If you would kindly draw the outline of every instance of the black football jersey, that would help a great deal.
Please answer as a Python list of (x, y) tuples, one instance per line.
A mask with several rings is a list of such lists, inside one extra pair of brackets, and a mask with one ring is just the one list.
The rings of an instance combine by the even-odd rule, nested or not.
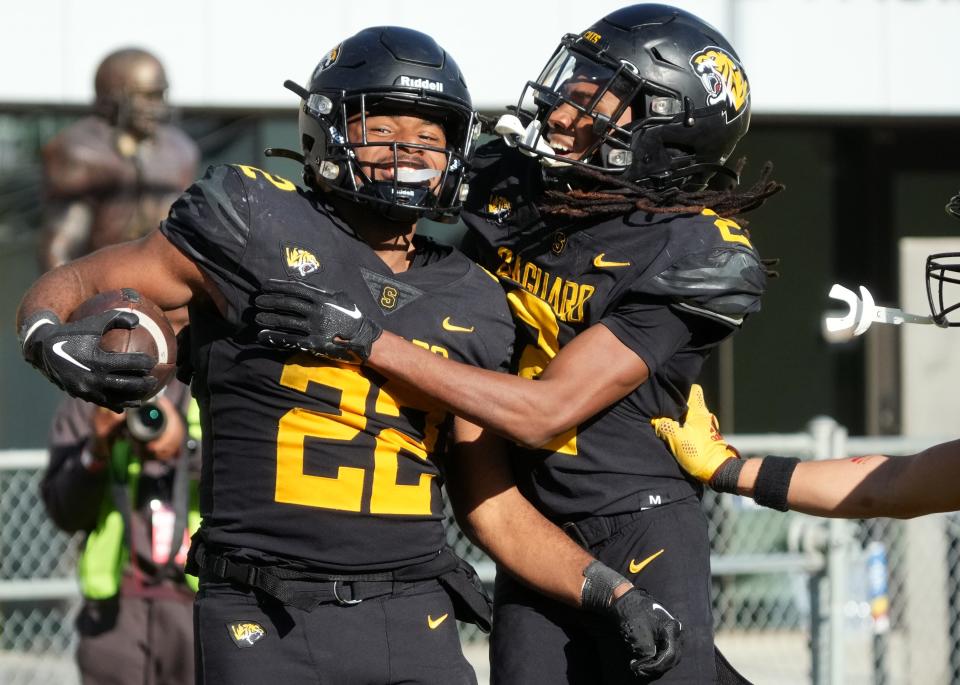
[(688, 392), (710, 351), (739, 326), (745, 316), (758, 309), (766, 275), (747, 234), (734, 222), (706, 210), (699, 214), (649, 214), (642, 212), (601, 220), (547, 220), (539, 215), (532, 201), (543, 192), (540, 164), (497, 141), (478, 150), (464, 219), (471, 230), (470, 243), (477, 259), (500, 278), (518, 326), (512, 369), (523, 377), (536, 378), (565, 344), (591, 325), (601, 323), (649, 366), (650, 379), (626, 397), (537, 451), (514, 446), (514, 467), (523, 492), (555, 520), (575, 520), (591, 514), (614, 514), (641, 509), (693, 494), (699, 487), (688, 480), (664, 444), (656, 437), (649, 420), (654, 416), (682, 416)]
[(381, 326), (434, 353), (484, 368), (507, 371), (513, 339), (513, 322), (496, 279), (455, 250), (418, 237), (415, 264), (406, 272), (394, 274), (316, 194), (300, 189), (290, 181), (248, 166), (214, 166), (175, 203), (160, 230), (218, 286), (227, 303), (227, 315), (198, 308), (191, 309), (191, 361), (194, 367), (194, 391), (201, 408), (204, 454), (201, 487), (202, 533), (208, 543), (315, 569), (376, 570), (398, 567), (430, 558), (445, 544), (440, 479), (434, 456), (441, 448), (449, 417), (419, 395), (404, 390), (367, 369), (257, 345), (251, 303), (265, 279), (297, 279), (322, 289), (343, 291)]

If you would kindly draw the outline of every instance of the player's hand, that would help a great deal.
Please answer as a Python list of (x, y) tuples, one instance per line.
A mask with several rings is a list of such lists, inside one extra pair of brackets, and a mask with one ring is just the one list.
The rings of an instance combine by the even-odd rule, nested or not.
[(40, 311), (29, 317), (21, 330), (21, 348), (25, 359), (39, 370), (51, 381), (70, 395), (84, 399), (118, 412), (125, 406), (136, 406), (154, 392), (156, 379), (148, 375), (158, 361), (149, 355), (141, 353), (105, 352), (100, 346), (101, 337), (108, 331), (114, 329), (134, 329), (139, 322), (136, 313), (112, 310), (63, 324), (52, 311)]
[(255, 299), (255, 322), (259, 326), (258, 341), (263, 345), (283, 349), (296, 349), (318, 356), (353, 363), (361, 363), (369, 357), (373, 343), (379, 338), (382, 331), (380, 326), (362, 314), (357, 306), (343, 292), (329, 292), (300, 282), (270, 279), (266, 282)]
[(655, 418), (651, 420), (658, 437), (665, 441), (682, 468), (698, 480), (709, 484), (714, 477), (729, 460), (741, 458), (738, 451), (727, 443), (719, 431), (718, 421), (705, 404), (702, 388), (695, 383), (691, 388), (688, 400), (688, 409), (683, 426), (671, 418)]
[(645, 591), (637, 587), (633, 587), (614, 601), (610, 608), (618, 623), (620, 633), (630, 653), (630, 670), (638, 677), (647, 678), (663, 674), (678, 663), (680, 659), (680, 645), (681, 623)]

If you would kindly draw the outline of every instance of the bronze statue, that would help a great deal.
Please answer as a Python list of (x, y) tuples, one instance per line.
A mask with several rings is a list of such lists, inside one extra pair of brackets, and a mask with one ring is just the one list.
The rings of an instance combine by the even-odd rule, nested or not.
[(46, 270), (104, 246), (140, 237), (157, 227), (176, 198), (194, 179), (198, 157), (197, 147), (184, 132), (168, 123), (170, 110), (166, 102), (167, 81), (163, 66), (155, 56), (141, 49), (129, 48), (113, 52), (102, 61), (96, 72), (94, 114), (78, 121), (60, 133), (43, 149), (46, 202), (39, 257), (42, 270)]

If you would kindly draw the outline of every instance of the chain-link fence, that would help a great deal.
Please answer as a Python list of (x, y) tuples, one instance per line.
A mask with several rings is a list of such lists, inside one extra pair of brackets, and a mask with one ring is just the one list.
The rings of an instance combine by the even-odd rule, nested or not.
[[(874, 683), (880, 685), (960, 683), (960, 520), (949, 516), (926, 517), (915, 521), (831, 521), (761, 509), (743, 498), (707, 493), (705, 500), (713, 546), (714, 611), (718, 645), (736, 667), (755, 683), (800, 684)], [(73, 620), (79, 604), (75, 579), (76, 540), (59, 533), (46, 518), (37, 491), (45, 456), (41, 451), (0, 453), (0, 683), (72, 685), (78, 681), (73, 663)], [(817, 459), (867, 453), (901, 454), (918, 451), (932, 440), (846, 438), (845, 431), (829, 419), (819, 419), (803, 434), (729, 437), (746, 454), (776, 453)], [(493, 581), (494, 565), (451, 524), (448, 537), (452, 546), (475, 565), (486, 582)], [(486, 637), (471, 626), (461, 626), (464, 641), (479, 644)]]

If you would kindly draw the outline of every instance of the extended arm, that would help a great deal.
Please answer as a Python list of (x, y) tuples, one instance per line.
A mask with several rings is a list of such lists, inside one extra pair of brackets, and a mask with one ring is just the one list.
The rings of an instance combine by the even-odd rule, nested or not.
[(216, 289), (206, 284), (198, 267), (167, 240), (159, 230), (141, 239), (108, 247), (63, 265), (43, 275), (25, 294), (17, 314), (18, 329), (29, 316), (41, 309), (50, 310), (64, 321), (80, 303), (99, 293), (120, 288), (133, 288), (155, 302), (164, 310), (171, 310), (185, 305), (197, 294), (208, 294)]
[(688, 413), (683, 426), (671, 419), (657, 419), (653, 421), (657, 433), (668, 445), (683, 468), (697, 478), (719, 491), (751, 496), (762, 504), (783, 510), (788, 509), (819, 516), (846, 518), (888, 517), (905, 518), (960, 509), (960, 493), (954, 485), (960, 474), (960, 440), (934, 446), (917, 454), (899, 457), (872, 455), (843, 459), (805, 462), (773, 456), (743, 460), (719, 432), (716, 420), (706, 407), (699, 386), (693, 386), (688, 403)]
[(645, 362), (623, 344), (605, 326), (597, 324), (577, 336), (554, 357), (537, 381), (489, 371), (451, 361), (416, 347), (399, 337), (385, 332), (374, 344), (367, 364), (385, 375), (414, 385), (444, 404), (450, 411), (487, 427), (519, 443), (533, 447), (541, 446), (628, 394), (647, 379), (648, 371)]
[(639, 676), (663, 673), (675, 664), (679, 656), (680, 623), (643, 591), (634, 587), (628, 580), (596, 560), (538, 512), (519, 492), (514, 483), (500, 439), (461, 419), (454, 419), (454, 452), (447, 461), (447, 488), (462, 529), (503, 567), (528, 585), (563, 602), (595, 612), (617, 625), (630, 651), (632, 668)]
[(256, 323), (262, 327), (258, 337), (262, 344), (285, 348), (298, 348), (313, 354), (364, 363), (386, 376), (414, 387), (442, 404), (447, 410), (522, 444), (539, 448), (631, 392), (648, 378), (647, 364), (601, 323), (593, 326), (562, 348), (537, 381), (511, 376), (452, 361), (424, 350), (391, 333), (383, 331), (338, 293), (330, 293), (298, 283), (270, 282), (256, 299)]
[[(886, 517), (907, 518), (960, 509), (960, 493), (955, 486), (960, 474), (960, 439), (934, 446), (914, 455), (895, 457), (874, 455), (834, 460), (803, 462), (798, 464), (790, 477), (787, 495), (787, 506), (792, 510), (819, 516), (850, 518)], [(737, 491), (741, 495), (756, 496), (758, 475), (764, 458), (747, 459), (738, 478)]]

